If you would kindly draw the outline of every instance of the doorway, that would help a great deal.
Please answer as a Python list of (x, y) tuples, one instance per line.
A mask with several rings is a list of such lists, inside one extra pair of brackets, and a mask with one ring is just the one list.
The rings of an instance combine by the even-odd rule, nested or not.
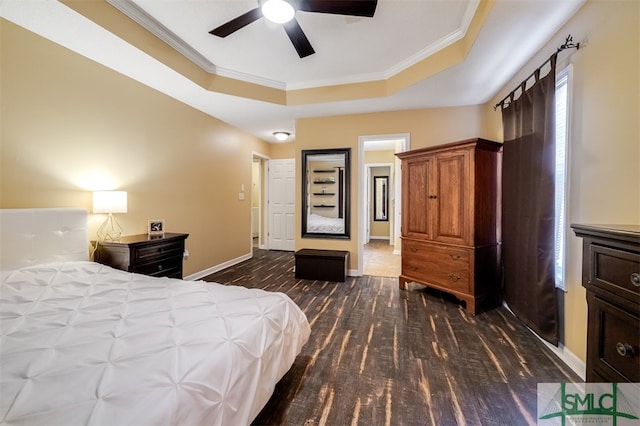
[(261, 248), (265, 248), (265, 204), (267, 199), (266, 195), (266, 175), (268, 158), (256, 153), (252, 153), (252, 173), (251, 196), (251, 253), (254, 249)]
[[(393, 212), (395, 211), (394, 200), (394, 186), (393, 163), (365, 163), (366, 177), (366, 181), (365, 188), (366, 194), (364, 211), (366, 212), (366, 233), (364, 242), (367, 244), (374, 240), (386, 240), (390, 245), (394, 245)], [(393, 160), (393, 150), (386, 153), (392, 153), (389, 159)], [(386, 183), (382, 188), (380, 182)], [(368, 156), (365, 153), (365, 162)]]
[[(362, 198), (358, 206), (358, 215), (361, 226), (359, 232), (359, 241), (358, 262), (360, 273), (367, 275), (386, 276), (399, 276), (401, 261), (400, 257), (401, 247), (400, 233), (401, 213), (401, 180), (402, 172), (399, 159), (394, 154), (407, 151), (410, 145), (410, 134), (393, 134), (388, 135), (363, 136), (359, 137), (359, 163), (360, 177), (358, 188)], [(373, 218), (375, 207), (374, 197), (375, 193), (374, 180), (375, 176), (388, 176), (388, 214), (387, 223), (377, 227)]]

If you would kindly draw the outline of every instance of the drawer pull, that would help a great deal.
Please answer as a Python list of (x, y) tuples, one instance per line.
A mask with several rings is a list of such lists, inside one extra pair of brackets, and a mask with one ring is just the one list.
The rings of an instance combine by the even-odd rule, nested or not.
[(461, 256), (459, 255), (450, 254), (450, 257), (454, 260), (459, 260)]
[(632, 358), (634, 355), (634, 350), (632, 346), (630, 344), (618, 342), (616, 345), (616, 350), (619, 355), (623, 357)]
[(638, 273), (632, 273), (630, 278), (631, 282), (634, 286), (640, 287), (640, 274)]
[(428, 198), (431, 199), (436, 199), (437, 197), (437, 195), (429, 195)]
[(413, 247), (409, 249), (412, 250), (410, 251), (414, 253), (418, 252), (418, 249)]
[(459, 280), (460, 278), (461, 277), (454, 274), (450, 273), (449, 275), (448, 273), (449, 278), (453, 281), (455, 282)]

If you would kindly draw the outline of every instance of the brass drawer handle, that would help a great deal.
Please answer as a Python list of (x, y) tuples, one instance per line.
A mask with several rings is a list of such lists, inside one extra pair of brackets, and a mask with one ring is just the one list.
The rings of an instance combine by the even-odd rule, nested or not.
[(623, 357), (630, 358), (634, 357), (634, 351), (633, 346), (630, 345), (630, 344), (618, 342), (616, 345), (616, 350), (619, 355)]
[(450, 254), (450, 257), (454, 260), (459, 260), (461, 256), (459, 255)]
[(637, 287), (640, 287), (640, 274), (638, 273), (632, 273), (630, 279), (632, 284)]
[(449, 278), (453, 281), (455, 282), (459, 280), (460, 278), (461, 277), (454, 274), (450, 273), (449, 275), (448, 273)]
[(419, 251), (418, 250), (417, 248), (412, 248), (414, 247), (410, 248), (411, 252), (415, 253)]

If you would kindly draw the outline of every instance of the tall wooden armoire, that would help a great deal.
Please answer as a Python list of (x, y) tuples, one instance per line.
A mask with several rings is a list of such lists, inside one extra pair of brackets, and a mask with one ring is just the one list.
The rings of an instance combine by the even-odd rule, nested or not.
[(465, 302), (468, 313), (474, 314), (485, 308), (493, 307), (501, 301), (500, 268), (500, 184), (502, 144), (479, 138), (396, 154), (402, 161), (402, 272), (399, 278), (400, 289), (404, 289), (406, 283), (413, 282), (447, 292)]

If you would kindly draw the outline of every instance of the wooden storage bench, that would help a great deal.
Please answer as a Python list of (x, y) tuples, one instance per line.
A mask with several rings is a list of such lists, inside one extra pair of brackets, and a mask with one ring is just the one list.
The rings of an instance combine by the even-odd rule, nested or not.
[(309, 249), (301, 249), (295, 253), (295, 278), (343, 282), (346, 280), (349, 251)]

